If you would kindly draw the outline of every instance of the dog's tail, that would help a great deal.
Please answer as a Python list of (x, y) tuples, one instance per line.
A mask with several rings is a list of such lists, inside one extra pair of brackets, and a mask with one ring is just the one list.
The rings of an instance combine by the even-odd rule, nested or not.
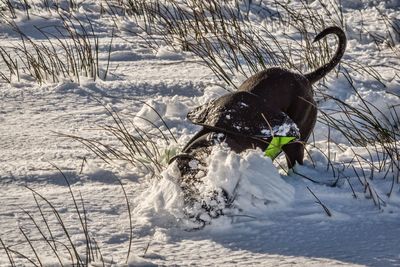
[(314, 40), (313, 43), (321, 39), (329, 34), (334, 34), (338, 37), (339, 43), (334, 56), (330, 61), (312, 72), (304, 75), (310, 82), (312, 84), (316, 82), (325, 76), (329, 72), (338, 64), (344, 53), (346, 48), (347, 39), (345, 34), (342, 29), (336, 26), (332, 26), (334, 27), (329, 27), (324, 30), (317, 35)]

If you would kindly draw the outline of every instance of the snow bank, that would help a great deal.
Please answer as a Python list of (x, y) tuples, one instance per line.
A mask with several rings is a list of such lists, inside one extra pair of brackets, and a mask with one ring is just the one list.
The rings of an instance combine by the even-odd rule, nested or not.
[(188, 107), (176, 96), (171, 98), (163, 98), (156, 100), (149, 100), (143, 105), (141, 109), (136, 115), (133, 121), (137, 126), (144, 127), (149, 126), (149, 122), (159, 127), (164, 125), (162, 120), (167, 121), (171, 120), (176, 119), (180, 121), (184, 120), (188, 111)]
[[(196, 215), (207, 223), (211, 223), (211, 219), (201, 208), (204, 203), (214, 208), (219, 208), (228, 216), (240, 214), (257, 217), (263, 215), (269, 209), (289, 205), (294, 199), (294, 188), (282, 178), (270, 159), (265, 157), (260, 150), (248, 150), (242, 154), (238, 154), (223, 146), (216, 146), (212, 151), (206, 163), (209, 165), (208, 172), (202, 179), (203, 183), (196, 186), (202, 199), (203, 203), (197, 203), (192, 206), (188, 207), (184, 200), (184, 194), (179, 184), (180, 174), (175, 164), (170, 165), (162, 174), (162, 178), (152, 183), (136, 200), (138, 204), (134, 212), (137, 216), (141, 216), (144, 223), (150, 222), (157, 225), (181, 223), (189, 226), (188, 215)], [(232, 203), (227, 209), (225, 202), (221, 200), (223, 190), (232, 198)]]

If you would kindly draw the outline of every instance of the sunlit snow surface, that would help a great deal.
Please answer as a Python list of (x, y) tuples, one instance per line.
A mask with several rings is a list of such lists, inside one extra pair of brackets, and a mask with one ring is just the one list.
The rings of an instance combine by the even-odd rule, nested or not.
[[(147, 48), (142, 38), (122, 33), (124, 39), (113, 39), (109, 79), (105, 81), (82, 78), (80, 83), (64, 82), (39, 85), (25, 75), (21, 75), (21, 81), (0, 84), (0, 237), (6, 246), (22, 251), (33, 259), (34, 255), (21, 232), (20, 227), (33, 241), (42, 238), (26, 212), (31, 215), (46, 229), (39, 210), (28, 186), (46, 197), (58, 211), (83, 256), (86, 244), (67, 184), (60, 173), (52, 164), (58, 166), (68, 179), (77, 199), (83, 198), (90, 232), (97, 242), (107, 265), (126, 266), (130, 234), (128, 211), (123, 191), (115, 176), (121, 179), (129, 199), (132, 212), (133, 240), (129, 266), (291, 266), (295, 265), (306, 266), (400, 266), (400, 201), (399, 184), (395, 183), (390, 198), (392, 176), (383, 179), (384, 174), (374, 174), (374, 180), (367, 180), (384, 202), (381, 208), (377, 207), (354, 175), (352, 167), (361, 168), (352, 161), (352, 150), (367, 154), (366, 148), (350, 146), (341, 135), (330, 133), (330, 138), (342, 145), (342, 150), (327, 146), (328, 129), (320, 123), (316, 125), (313, 142), (320, 150), (312, 149), (306, 157), (305, 165), (296, 167), (296, 172), (325, 184), (331, 184), (335, 178), (323, 154), (335, 155), (337, 161), (347, 161), (351, 164), (339, 167), (341, 178), (335, 187), (314, 183), (297, 174), (280, 172), (259, 150), (251, 150), (239, 155), (222, 146), (214, 149), (208, 160), (210, 165), (203, 187), (203, 194), (220, 187), (230, 192), (237, 191), (234, 207), (201, 230), (191, 231), (191, 224), (185, 217), (181, 191), (176, 182), (178, 174), (173, 165), (161, 172), (159, 180), (151, 179), (146, 171), (121, 162), (111, 166), (98, 159), (79, 142), (57, 136), (56, 132), (92, 137), (113, 145), (120, 145), (98, 126), (112, 125), (113, 120), (97, 100), (113, 107), (124, 119), (149, 132), (151, 128), (147, 120), (166, 130), (158, 116), (143, 101), (156, 109), (177, 138), (178, 144), (156, 141), (160, 151), (179, 150), (200, 128), (186, 121), (188, 111), (226, 93), (214, 74), (191, 55), (173, 51), (163, 46), (155, 52)], [(400, 81), (394, 70), (384, 66), (400, 66), (400, 58), (384, 45), (379, 50), (368, 35), (360, 41), (358, 28), (365, 27), (370, 31), (380, 33), (384, 28), (377, 20), (377, 7), (395, 21), (400, 21), (399, 1), (363, 1), (343, 1), (349, 41), (344, 61), (351, 62), (353, 58), (366, 65), (377, 65), (380, 73), (386, 80), (387, 88), (383, 87), (372, 78), (356, 75), (355, 83), (362, 97), (375, 105), (386, 115), (388, 105), (397, 105), (400, 91)], [(335, 96), (355, 106), (360, 103), (344, 76), (331, 73), (325, 82)], [(17, 24), (35, 40), (42, 40), (40, 34), (33, 26), (45, 26), (59, 23), (44, 13), (27, 20), (21, 13)], [(101, 45), (99, 59), (106, 61), (113, 22), (93, 16)], [(59, 266), (58, 262), (45, 242), (34, 242), (43, 266)], [(58, 239), (65, 241), (56, 218), (48, 207), (39, 199), (48, 223)], [(0, 45), (20, 44), (20, 38), (0, 23)], [(96, 6), (91, 0), (77, 11), (77, 16), (94, 11)], [(0, 244), (0, 266), (9, 266), (9, 259)], [(333, 215), (327, 215), (310, 190), (316, 195)], [(127, 20), (121, 25), (135, 31), (135, 23)], [(288, 41), (283, 33), (275, 32), (277, 40)], [(326, 111), (333, 106), (328, 102), (323, 104)], [(6, 66), (0, 60), (0, 70), (5, 72)], [(365, 169), (366, 176), (372, 175), (370, 169)], [(362, 19), (358, 14), (364, 9)], [(316, 8), (319, 1), (312, 1)], [(107, 94), (118, 98), (106, 98)]]

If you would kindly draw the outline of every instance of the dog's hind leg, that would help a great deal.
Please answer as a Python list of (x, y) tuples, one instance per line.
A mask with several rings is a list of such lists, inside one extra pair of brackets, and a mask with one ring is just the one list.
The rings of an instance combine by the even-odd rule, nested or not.
[(298, 102), (299, 106), (295, 107), (293, 112), (292, 119), (299, 127), (301, 139), (297, 141), (286, 145), (281, 148), (285, 152), (288, 165), (289, 168), (292, 168), (296, 162), (302, 166), (303, 163), (305, 144), (309, 138), (314, 128), (317, 118), (317, 108), (315, 103), (313, 99), (305, 99)]
[(287, 163), (289, 169), (293, 168), (296, 163), (296, 162), (301, 165), (303, 165), (304, 151), (304, 143), (300, 141), (297, 141), (283, 146), (282, 149), (284, 152), (286, 157)]

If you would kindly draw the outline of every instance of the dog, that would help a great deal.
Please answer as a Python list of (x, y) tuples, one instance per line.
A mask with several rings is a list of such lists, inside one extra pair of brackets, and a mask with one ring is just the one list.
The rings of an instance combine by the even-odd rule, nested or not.
[[(236, 92), (225, 95), (189, 112), (187, 118), (193, 123), (204, 127), (193, 136), (180, 153), (169, 162), (177, 161), (177, 165), (181, 173), (181, 186), (185, 194), (187, 203), (196, 201), (196, 183), (201, 183), (201, 178), (198, 174), (200, 170), (207, 170), (206, 160), (213, 146), (220, 143), (225, 143), (234, 151), (239, 153), (247, 149), (258, 148), (274, 159), (281, 151), (285, 152), (288, 168), (292, 168), (297, 164), (303, 165), (304, 153), (304, 146), (313, 130), (317, 117), (317, 108), (313, 96), (312, 85), (334, 69), (341, 59), (345, 52), (347, 39), (343, 30), (336, 26), (325, 29), (315, 37), (313, 43), (330, 34), (337, 35), (339, 42), (335, 53), (328, 63), (307, 74), (296, 73), (289, 70), (277, 67), (269, 68), (258, 73), (245, 80)], [(269, 154), (267, 152), (276, 136), (283, 137), (290, 137), (290, 143), (283, 143), (279, 150), (273, 149), (273, 153)], [(202, 207), (210, 214), (213, 208), (206, 205)], [(225, 202), (229, 202), (229, 196), (225, 195)], [(216, 216), (220, 215), (217, 211)]]
[[(288, 116), (297, 126), (299, 130), (299, 138), (294, 142), (284, 145), (282, 148), (286, 156), (288, 168), (292, 168), (297, 163), (302, 165), (304, 156), (304, 145), (307, 141), (315, 125), (317, 116), (317, 108), (313, 96), (312, 85), (334, 69), (341, 59), (345, 52), (347, 40), (344, 31), (338, 27), (334, 26), (325, 29), (315, 37), (314, 42), (318, 41), (329, 34), (333, 34), (338, 37), (339, 43), (336, 52), (329, 62), (315, 70), (309, 73), (304, 75), (281, 68), (275, 67), (264, 70), (252, 76), (243, 82), (236, 93), (229, 94), (211, 103), (220, 107), (232, 107), (232, 102), (239, 101), (243, 97), (243, 93), (247, 93), (251, 95), (245, 97), (249, 103), (251, 111), (264, 116), (268, 116), (272, 119), (282, 113)], [(254, 135), (238, 132), (230, 131), (214, 125), (210, 125), (210, 122), (196, 120), (195, 114), (205, 109), (217, 109), (209, 104), (204, 107), (200, 107), (196, 109), (188, 114), (188, 119), (194, 123), (203, 126), (203, 127), (187, 144), (182, 150), (183, 154), (189, 155), (194, 150), (203, 146), (213, 145), (208, 140), (213, 140), (216, 132), (221, 132), (224, 136), (224, 140), (232, 150), (239, 153), (250, 148), (260, 148), (264, 151), (268, 146), (268, 140), (261, 140)], [(246, 112), (242, 114), (237, 114), (236, 120), (249, 122), (244, 127), (254, 126), (254, 118), (250, 118)], [(212, 110), (208, 110), (203, 116), (213, 116)], [(228, 114), (219, 114), (225, 116)], [(282, 121), (281, 117), (278, 121)]]

